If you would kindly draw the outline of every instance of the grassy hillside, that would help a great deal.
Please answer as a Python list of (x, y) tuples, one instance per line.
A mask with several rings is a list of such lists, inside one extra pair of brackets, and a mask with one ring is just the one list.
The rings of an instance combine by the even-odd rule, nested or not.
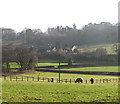
[(94, 51), (98, 48), (106, 48), (107, 52), (107, 54), (116, 54), (114, 50), (114, 44), (100, 44), (96, 45), (86, 45), (80, 46), (80, 50), (81, 48), (84, 52), (84, 49), (86, 51), (90, 51), (90, 52)]

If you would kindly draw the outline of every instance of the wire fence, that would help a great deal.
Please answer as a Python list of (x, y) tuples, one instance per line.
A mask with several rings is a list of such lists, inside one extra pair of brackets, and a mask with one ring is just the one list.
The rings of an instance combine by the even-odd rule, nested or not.
[[(63, 83), (77, 83), (76, 80), (77, 79), (60, 79), (60, 82), (58, 78), (46, 78), (36, 77), (32, 77), (28, 76), (30, 77), (26, 76), (12, 76), (6, 77), (8, 76), (3, 76), (2, 79), (6, 81), (33, 81), (40, 82), (55, 83), (60, 83), (58, 82)], [(108, 83), (113, 82), (111, 83), (116, 82), (120, 82), (120, 78), (105, 79), (94, 79), (93, 77), (93, 83)], [(90, 83), (91, 83), (90, 79), (82, 79), (82, 82), (78, 81), (78, 83), (87, 83), (85, 84)]]

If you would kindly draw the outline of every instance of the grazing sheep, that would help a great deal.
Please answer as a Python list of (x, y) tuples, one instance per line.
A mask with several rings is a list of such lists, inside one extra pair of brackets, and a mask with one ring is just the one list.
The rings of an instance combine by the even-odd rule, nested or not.
[(95, 83), (94, 82), (94, 79), (92, 77), (90, 80), (91, 84)]
[(75, 82), (75, 83), (79, 82), (78, 83), (80, 82), (83, 83), (83, 82), (82, 78), (77, 78)]

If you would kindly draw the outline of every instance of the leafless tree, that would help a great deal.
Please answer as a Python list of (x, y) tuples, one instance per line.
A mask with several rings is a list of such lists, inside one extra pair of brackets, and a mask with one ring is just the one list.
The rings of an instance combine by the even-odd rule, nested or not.
[(17, 47), (15, 50), (17, 61), (18, 65), (19, 63), (21, 67), (20, 71), (25, 70), (29, 70), (31, 67), (32, 69), (35, 63), (36, 61), (37, 63), (37, 57), (33, 56), (32, 52), (29, 50), (30, 49), (24, 46), (19, 46), (21, 47)]
[[(9, 64), (13, 59), (14, 61), (15, 56), (14, 58), (15, 55), (14, 50), (11, 46), (3, 46), (2, 49), (2, 62), (3, 66), (5, 63), (7, 67), (7, 72), (9, 72)], [(5, 70), (3, 67), (3, 72)]]

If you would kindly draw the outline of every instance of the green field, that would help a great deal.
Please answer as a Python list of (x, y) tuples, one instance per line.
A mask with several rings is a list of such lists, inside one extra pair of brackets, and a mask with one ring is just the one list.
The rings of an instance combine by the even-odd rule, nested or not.
[[(59, 63), (37, 63), (36, 66), (54, 66), (56, 69), (58, 67)], [(68, 65), (68, 63), (60, 63), (60, 65)]]
[[(37, 63), (36, 66), (54, 66), (56, 67), (60, 64), (58, 63)], [(20, 68), (20, 67), (17, 63), (13, 62), (10, 63), (10, 68)], [(69, 63), (61, 63), (61, 65), (67, 65)]]
[[(118, 84), (117, 82), (101, 83), (96, 83), (92, 84), (88, 83), (77, 84), (73, 83), (55, 83), (39, 82), (35, 79), (33, 82), (32, 80), (26, 81), (27, 80), (21, 81), (8, 81), (10, 80), (4, 81), (3, 79), (2, 88), (2, 101), (5, 102), (94, 102), (116, 102), (118, 98)], [(95, 79), (102, 79), (109, 78), (107, 79), (118, 78), (114, 76), (110, 76), (92, 75), (74, 74), (65, 74), (61, 73), (61, 79), (75, 79), (79, 77), (83, 78), (83, 80), (89, 80), (91, 77)], [(58, 78), (58, 73), (42, 72), (33, 72), (28, 74), (28, 73), (16, 75), (19, 76), (23, 76), (36, 77), (36, 79), (39, 74), (41, 78), (45, 77), (46, 78)], [(8, 77), (9, 79), (9, 76)]]
[[(62, 73), (60, 74), (61, 78), (66, 79), (75, 79), (79, 77), (80, 77), (87, 80), (88, 79), (90, 79), (92, 77), (96, 79), (102, 79), (109, 78), (107, 79), (114, 78), (119, 78), (117, 76), (113, 76), (99, 75), (91, 75), (77, 74), (72, 74)], [(45, 72), (40, 72), (34, 71), (36, 72), (29, 72), (31, 73), (27, 72), (23, 74), (13, 75), (15, 77), (16, 76), (20, 77), (23, 76), (28, 77), (26, 76), (31, 77), (35, 77), (36, 79), (39, 75), (40, 78), (58, 78), (59, 73)]]
[[(33, 77), (35, 78), (33, 82), (31, 78), (28, 82), (26, 79), (23, 81), (17, 80), (19, 81), (15, 81), (15, 79), (12, 81), (9, 80), (9, 76), (7, 76), (7, 80), (5, 81), (3, 78), (2, 85), (2, 101), (5, 102), (48, 102), (117, 102), (118, 100), (118, 82), (111, 82), (89, 84), (91, 82), (85, 83), (85, 79), (89, 81), (91, 77), (95, 80), (105, 79), (109, 79), (118, 78), (117, 76), (96, 75), (92, 75), (76, 74), (72, 74), (60, 73), (61, 79), (72, 79), (81, 78), (83, 79), (83, 83), (77, 84), (79, 83), (76, 84), (72, 82), (71, 84), (63, 82), (64, 83), (59, 83), (55, 82), (53, 83), (45, 81), (46, 82), (37, 81), (37, 77), (39, 76), (41, 78), (53, 78), (57, 79), (59, 75), (58, 73), (44, 72), (31, 71), (27, 71), (23, 74), (20, 74), (12, 75), (12, 77), (16, 77), (17, 75), (20, 79), (22, 77), (20, 76), (29, 77)], [(112, 66), (107, 67), (86, 67), (82, 68), (62, 69), (60, 70), (85, 70), (89, 71), (93, 70), (98, 71), (104, 70), (107, 71), (109, 71), (107, 70), (116, 72), (117, 70), (117, 66)], [(54, 65), (57, 65), (57, 63), (54, 63)], [(43, 66), (43, 64), (40, 65)]]
[(103, 71), (108, 72), (118, 72), (118, 66), (104, 66), (102, 67), (86, 67), (76, 68), (62, 69), (60, 70), (68, 70), (81, 71), (100, 71), (105, 72)]
[(86, 45), (88, 46), (84, 45), (80, 47), (80, 48), (91, 52), (96, 50), (98, 48), (105, 48), (107, 52), (107, 54), (116, 54), (114, 50), (116, 50), (114, 48), (114, 44), (99, 44), (101, 45), (97, 44), (99, 45)]
[(2, 88), (2, 101), (5, 102), (117, 102), (118, 98), (118, 87), (117, 83), (99, 84), (92, 84), (94, 85), (88, 84), (65, 84), (49, 83), (29, 82), (17, 82), (3, 81)]
[[(99, 71), (112, 72), (118, 72), (118, 66), (105, 66), (101, 67), (88, 67), (74, 68), (68, 68), (70, 69), (66, 68), (60, 70), (68, 70), (81, 71)], [(59, 64), (60, 63), (37, 63), (36, 66), (55, 66), (55, 68), (57, 68)], [(10, 68), (20, 68), (20, 65), (19, 67), (17, 63), (10, 63)], [(61, 63), (61, 65), (67, 65), (67, 63)], [(76, 64), (78, 63), (74, 63), (72, 64)]]

